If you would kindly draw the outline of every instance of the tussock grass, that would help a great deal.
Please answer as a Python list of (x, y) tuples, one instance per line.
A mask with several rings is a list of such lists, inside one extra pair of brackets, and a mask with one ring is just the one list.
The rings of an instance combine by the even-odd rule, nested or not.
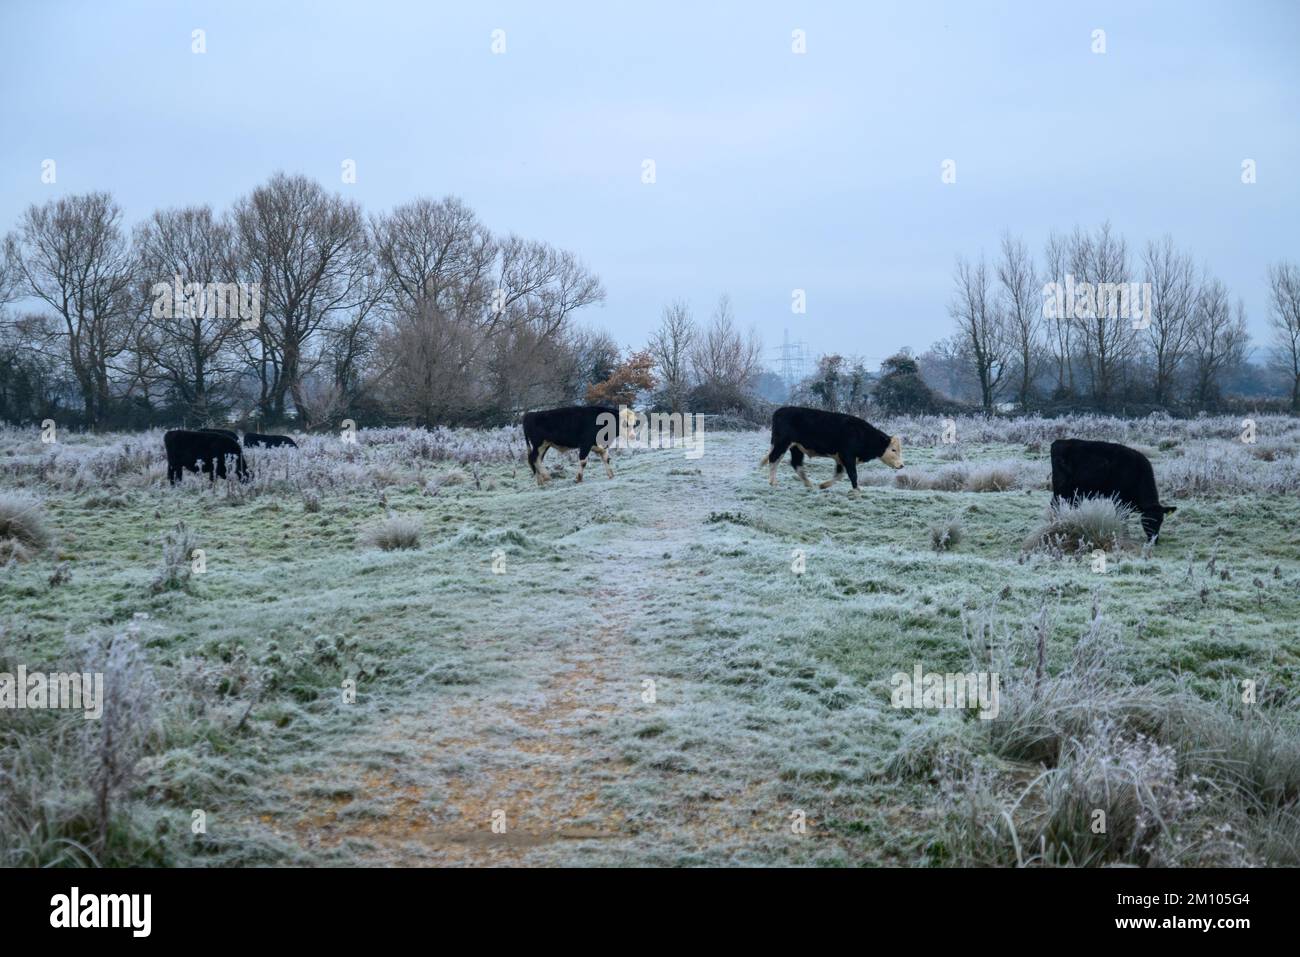
[(959, 544), (963, 536), (963, 527), (959, 517), (954, 517), (946, 521), (930, 525), (929, 532), (931, 547), (936, 551), (942, 552), (950, 550)]
[(186, 589), (190, 582), (193, 568), (192, 563), (194, 550), (199, 547), (199, 539), (183, 522), (179, 522), (173, 529), (164, 534), (161, 541), (162, 553), (162, 561), (151, 584), (151, 592), (158, 593), (175, 589)]
[(1043, 522), (1026, 538), (1022, 546), (1023, 551), (1043, 551), (1054, 554), (1090, 552), (1097, 549), (1116, 551), (1131, 543), (1128, 528), (1135, 515), (1132, 509), (1112, 499), (1100, 498), (1086, 498), (1071, 502), (1062, 501), (1049, 507)]
[(23, 560), (49, 545), (51, 537), (42, 508), (38, 500), (28, 495), (3, 492), (0, 496), (0, 543), (9, 542), (10, 556)]
[(390, 515), (389, 517), (364, 531), (361, 536), (361, 542), (367, 546), (381, 549), (386, 551), (419, 548), (423, 527), (420, 521), (409, 516)]
[(990, 612), (967, 620), (973, 665), (1001, 674), (1000, 714), (995, 720), (970, 722), (971, 729), (944, 727), (905, 738), (888, 769), (897, 776), (927, 774), (939, 780), (944, 818), (940, 847), (944, 862), (969, 866), (1227, 865), (1294, 862), (1297, 858), (1297, 801), (1300, 796), (1300, 733), (1291, 708), (1267, 709), (1206, 701), (1179, 685), (1136, 685), (1112, 665), (1120, 646), (1117, 627), (1097, 613), (1076, 642), (1068, 664), (1053, 676), (1044, 670), (1045, 645), (1053, 627), (1047, 607), (1015, 629), (993, 621)]

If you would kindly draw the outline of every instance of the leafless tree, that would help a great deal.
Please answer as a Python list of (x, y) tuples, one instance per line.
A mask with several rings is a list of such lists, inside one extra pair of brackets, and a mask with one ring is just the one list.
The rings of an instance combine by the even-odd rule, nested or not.
[(404, 419), (418, 425), (430, 425), (459, 420), (482, 399), (471, 376), (466, 373), (468, 355), (473, 347), (471, 330), (434, 310), (418, 316), (401, 314), (379, 334), (378, 352), (382, 361), (372, 386), (378, 398)]
[(1268, 270), (1270, 311), (1270, 324), (1272, 332), (1274, 362), (1287, 373), (1291, 382), (1291, 408), (1293, 412), (1300, 412), (1300, 267), (1286, 260), (1270, 266)]
[[(1054, 310), (1045, 321), (1050, 350), (1056, 364), (1056, 383), (1055, 394), (1059, 396), (1075, 393), (1073, 358), (1073, 323), (1068, 312)], [(1049, 234), (1044, 253), (1047, 282), (1064, 283), (1069, 266), (1069, 241), (1053, 231)]]
[[(149, 361), (141, 373), (148, 383), (160, 383), (198, 422), (209, 420), (216, 406), (226, 399), (239, 363), (232, 344), (240, 334), (242, 296), (232, 307), (227, 298), (215, 293), (209, 284), (235, 283), (238, 271), (233, 231), (229, 223), (216, 218), (209, 206), (157, 211), (135, 230), (135, 245), (140, 261), (140, 302), (142, 321), (136, 349)], [(188, 285), (194, 292), (177, 303), (173, 289), (179, 283), (183, 296)], [(165, 287), (164, 302), (154, 295), (154, 286)]]
[(482, 318), (493, 291), (489, 279), (499, 250), (490, 232), (478, 220), (475, 214), (460, 199), (450, 197), (440, 200), (420, 199), (397, 207), (389, 214), (372, 217), (370, 229), (376, 258), (386, 284), (385, 295), (388, 306), (409, 317), (433, 308), (452, 321), (463, 322)]
[(991, 289), (986, 263), (982, 256), (974, 266), (959, 256), (954, 272), (955, 294), (949, 310), (958, 327), (957, 337), (962, 346), (962, 352), (970, 359), (975, 379), (978, 383), (981, 405), (987, 411), (993, 410), (1008, 370), (1012, 348), (1003, 318)]
[(326, 193), (321, 186), (308, 178), (280, 173), (235, 205), (234, 218), (241, 268), (245, 281), (261, 282), (262, 314), (247, 349), (261, 380), (260, 410), (262, 417), (276, 420), (284, 418), (290, 398), (299, 412), (305, 412), (301, 385), (319, 357), (311, 352), (317, 334), (341, 317), (365, 306), (372, 293), (371, 278), (374, 268), (365, 225), (358, 205)]
[(1242, 361), (1248, 339), (1244, 305), (1238, 302), (1235, 314), (1230, 304), (1227, 288), (1217, 279), (1207, 278), (1198, 295), (1192, 321), (1190, 356), (1194, 373), (1194, 378), (1191, 398), (1201, 409), (1209, 409), (1220, 401), (1221, 379), (1223, 372)]
[(1126, 283), (1129, 264), (1127, 244), (1123, 238), (1114, 233), (1107, 221), (1093, 236), (1076, 227), (1069, 244), (1070, 269), (1081, 291), (1071, 309), (1077, 344), (1090, 379), (1093, 401), (1100, 408), (1108, 407), (1135, 350), (1136, 341), (1132, 319), (1122, 315), (1118, 298), (1103, 294), (1103, 290)]
[(1193, 318), (1199, 293), (1199, 283), (1191, 256), (1177, 250), (1167, 234), (1160, 243), (1148, 242), (1143, 255), (1146, 282), (1150, 283), (1152, 292), (1150, 324), (1147, 330), (1147, 340), (1154, 371), (1154, 397), (1157, 404), (1166, 405), (1174, 400), (1175, 377), (1192, 344)]
[(649, 342), (649, 349), (655, 360), (658, 377), (662, 385), (663, 394), (673, 412), (683, 411), (691, 384), (690, 375), (690, 358), (698, 333), (689, 305), (683, 300), (677, 300), (664, 307), (659, 327), (652, 335)]
[(1016, 385), (1018, 401), (1022, 409), (1027, 409), (1040, 356), (1040, 341), (1043, 324), (1042, 294), (1033, 259), (1023, 241), (1004, 232), (1001, 243), (1001, 257), (997, 265), (997, 272), (1000, 288), (1001, 310), (1014, 354), (1018, 381)]
[(699, 383), (713, 389), (736, 392), (746, 390), (762, 370), (762, 343), (755, 330), (743, 333), (737, 328), (729, 297), (725, 294), (720, 297), (708, 326), (696, 338), (690, 354), (692, 372)]
[(41, 313), (27, 324), (26, 333), (37, 350), (60, 352), (77, 381), (88, 424), (98, 426), (107, 416), (112, 399), (113, 363), (133, 342), (137, 312), (135, 298), (136, 261), (121, 225), (121, 210), (108, 193), (88, 193), (30, 206), (23, 216), (11, 250), (22, 293), (36, 298), (53, 312)]
[[(599, 281), (570, 253), (513, 235), (497, 240), (458, 199), (418, 200), (372, 220), (371, 233), (384, 290), (383, 303), (394, 327), (384, 338), (382, 353), (387, 363), (397, 362), (405, 370), (401, 375), (421, 383), (424, 375), (411, 368), (411, 363), (433, 358), (427, 344), (440, 342), (456, 348), (436, 360), (441, 380), (461, 383), (465, 390), (457, 410), (445, 404), (446, 399), (416, 401), (420, 415), (441, 414), (463, 417), (488, 405), (503, 411), (517, 411), (566, 391), (574, 370), (565, 358), (572, 313), (605, 297)], [(416, 344), (413, 354), (394, 356), (392, 347), (402, 341)], [(431, 323), (429, 330), (417, 330), (419, 323)]]

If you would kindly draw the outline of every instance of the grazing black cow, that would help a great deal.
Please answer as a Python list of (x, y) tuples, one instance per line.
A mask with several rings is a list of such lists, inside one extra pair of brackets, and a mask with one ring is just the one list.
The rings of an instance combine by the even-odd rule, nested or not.
[[(555, 448), (563, 452), (577, 449), (579, 453), (579, 466), (575, 482), (581, 482), (589, 452), (594, 449), (603, 461), (608, 477), (612, 478), (614, 474), (608, 457), (608, 446), (617, 436), (619, 411), (609, 406), (575, 406), (526, 413), (523, 418), (524, 436), (529, 448), (528, 462), (540, 486), (550, 479), (542, 463), (547, 449)], [(635, 422), (635, 415), (629, 411), (624, 411), (622, 423), (625, 433)]]
[(239, 436), (237, 432), (230, 430), (214, 428), (202, 428), (197, 431), (206, 433), (222, 435), (227, 437), (237, 442), (239, 441)]
[(1058, 439), (1051, 444), (1053, 503), (1090, 496), (1111, 497), (1139, 512), (1143, 531), (1151, 542), (1156, 539), (1166, 515), (1176, 512), (1176, 507), (1161, 506), (1151, 463), (1141, 452), (1116, 443), (1076, 439)]
[(828, 489), (846, 473), (854, 490), (858, 489), (857, 464), (878, 458), (894, 469), (902, 469), (903, 463), (900, 437), (888, 435), (858, 417), (809, 408), (786, 406), (775, 410), (772, 419), (771, 449), (761, 462), (770, 466), (770, 483), (775, 486), (777, 464), (789, 448), (792, 466), (802, 481), (810, 488), (813, 484), (805, 474), (803, 462), (805, 456), (829, 456), (836, 460), (836, 470), (832, 479), (820, 484), (820, 489)]
[(213, 431), (171, 430), (163, 435), (168, 464), (168, 480), (173, 486), (182, 480), (184, 470), (206, 473), (214, 482), (217, 477), (227, 478), (226, 459), (233, 456), (236, 464), (236, 473), (241, 480), (246, 480), (249, 475), (238, 441)]
[(258, 447), (274, 448), (284, 446), (297, 448), (296, 442), (291, 437), (282, 435), (253, 433), (245, 431), (243, 443), (245, 448)]

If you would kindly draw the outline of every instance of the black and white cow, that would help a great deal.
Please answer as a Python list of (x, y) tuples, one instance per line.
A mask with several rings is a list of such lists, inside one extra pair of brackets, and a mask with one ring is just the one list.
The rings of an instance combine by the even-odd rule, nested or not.
[(173, 486), (181, 481), (184, 470), (206, 473), (212, 480), (227, 477), (226, 459), (231, 458), (235, 460), (236, 474), (242, 481), (250, 477), (238, 441), (216, 431), (170, 430), (163, 436), (168, 465), (168, 480)]
[(1051, 446), (1053, 503), (1091, 496), (1113, 498), (1137, 511), (1141, 516), (1142, 529), (1151, 542), (1157, 538), (1165, 516), (1176, 511), (1176, 507), (1163, 506), (1160, 502), (1151, 463), (1142, 453), (1117, 443), (1077, 439), (1057, 439)]
[[(523, 433), (528, 446), (528, 462), (540, 486), (551, 478), (543, 466), (543, 458), (551, 447), (563, 452), (578, 449), (579, 465), (575, 482), (581, 482), (589, 453), (593, 448), (604, 463), (608, 477), (612, 478), (614, 474), (608, 455), (608, 447), (617, 438), (620, 420), (620, 411), (610, 406), (574, 406), (526, 413), (523, 418)], [(624, 432), (635, 422), (635, 415), (625, 409), (622, 420)]]
[(828, 456), (836, 461), (834, 478), (820, 484), (820, 489), (828, 489), (846, 473), (854, 490), (858, 490), (857, 465), (878, 458), (894, 469), (904, 468), (899, 436), (890, 436), (858, 417), (810, 408), (786, 406), (775, 410), (772, 419), (771, 449), (761, 462), (770, 467), (769, 482), (775, 486), (777, 465), (788, 448), (792, 467), (808, 488), (814, 485), (806, 476), (803, 464), (804, 456)]
[(297, 448), (296, 442), (289, 436), (274, 434), (264, 434), (245, 431), (243, 442), (244, 448), (260, 447), (273, 448), (285, 446)]

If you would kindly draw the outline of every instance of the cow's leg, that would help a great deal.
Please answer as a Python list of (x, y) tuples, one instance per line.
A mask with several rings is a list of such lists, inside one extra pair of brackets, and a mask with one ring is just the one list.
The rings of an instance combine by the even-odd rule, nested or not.
[(799, 445), (793, 445), (790, 450), (790, 461), (793, 468), (806, 487), (812, 488), (813, 484), (806, 475), (804, 464), (805, 452)]
[(527, 460), (531, 470), (535, 477), (539, 485), (542, 484), (538, 464), (538, 447), (529, 444)]
[(168, 467), (168, 478), (169, 484), (174, 486), (180, 482), (182, 478), (182, 468), (169, 462)]
[(549, 481), (551, 477), (544, 467), (544, 456), (551, 446), (549, 442), (543, 441), (537, 450), (535, 471), (537, 476), (538, 484), (542, 485)]
[(832, 479), (820, 483), (818, 487), (823, 490), (831, 488), (835, 484), (845, 475), (845, 469), (843, 463), (840, 457), (836, 456), (836, 465), (834, 474)]
[(595, 446), (595, 450), (603, 461), (608, 478), (614, 478), (614, 473), (609, 458), (608, 451), (605, 447)]
[(776, 477), (777, 465), (791, 444), (787, 442), (774, 442), (770, 451), (767, 456), (763, 459), (763, 463), (768, 464), (770, 469), (769, 478), (769, 482), (772, 486), (776, 486)]
[(852, 455), (840, 456), (845, 471), (851, 483), (853, 493), (857, 493), (859, 489), (856, 467), (856, 463)]
[(590, 445), (579, 449), (579, 463), (575, 483), (582, 483), (586, 463), (591, 449)]

